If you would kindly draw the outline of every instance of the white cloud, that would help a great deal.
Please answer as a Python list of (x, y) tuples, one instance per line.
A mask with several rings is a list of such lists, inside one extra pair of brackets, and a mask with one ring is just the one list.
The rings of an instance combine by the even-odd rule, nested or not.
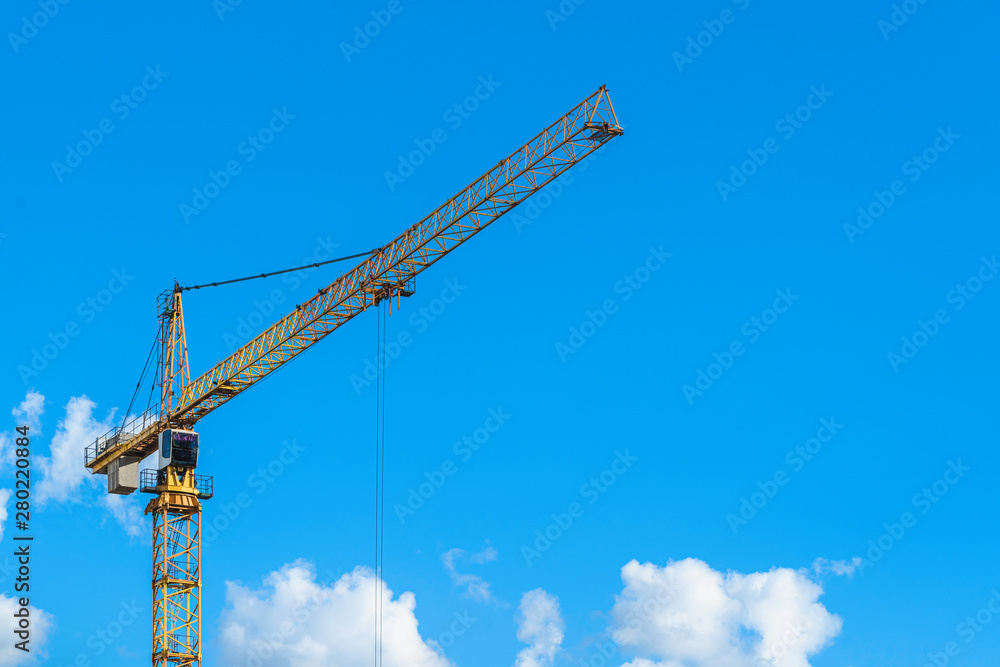
[(2, 541), (4, 530), (8, 516), (8, 506), (12, 493), (10, 489), (0, 489), (0, 541)]
[(15, 464), (15, 441), (13, 435), (7, 432), (0, 432), (0, 474), (6, 474), (7, 469)]
[(144, 517), (143, 508), (140, 504), (141, 499), (137, 499), (133, 496), (124, 496), (102, 493), (100, 497), (99, 502), (120, 525), (129, 537), (134, 538), (144, 536), (148, 530)]
[(782, 568), (746, 575), (736, 572), (720, 573), (698, 559), (687, 559), (660, 567), (650, 563), (630, 562), (622, 568), (623, 591), (617, 597), (612, 612), (613, 621), (612, 636), (620, 646), (634, 650), (640, 656), (629, 667), (809, 667), (808, 657), (818, 652), (840, 633), (843, 621), (817, 602), (823, 592), (821, 587), (807, 577), (805, 572)]
[[(83, 466), (83, 449), (115, 426), (113, 409), (101, 422), (92, 415), (97, 405), (85, 396), (71, 398), (65, 407), (65, 414), (49, 444), (49, 456), (37, 456), (36, 461), (41, 479), (35, 486), (34, 498), (41, 506), (50, 501), (63, 502), (84, 502), (100, 506), (123, 527), (127, 535), (134, 538), (144, 535), (146, 531), (140, 500), (106, 494), (103, 477), (93, 475)], [(35, 439), (41, 431), (40, 417), (43, 413), (45, 397), (31, 389), (21, 404), (12, 410), (15, 417), (30, 426), (33, 452), (38, 452), (39, 441)], [(13, 461), (14, 441), (0, 434), (0, 467)], [(81, 493), (82, 486), (88, 493)]]
[(539, 588), (524, 594), (519, 605), (520, 617), (517, 634), (518, 640), (531, 645), (518, 653), (514, 667), (545, 667), (552, 664), (555, 654), (561, 646), (564, 635), (564, 623), (561, 615), (558, 598)]
[(0, 665), (7, 667), (32, 664), (39, 659), (43, 660), (48, 658), (46, 648), (48, 639), (53, 627), (54, 619), (51, 615), (38, 608), (29, 606), (30, 632), (29, 652), (25, 652), (15, 648), (14, 643), (22, 640), (14, 635), (14, 631), (19, 629), (14, 614), (21, 609), (16, 599), (0, 593), (0, 618), (4, 619), (9, 629), (4, 634), (4, 639), (0, 644)]
[[(445, 568), (450, 575), (454, 586), (458, 587), (465, 586), (466, 590), (464, 594), (476, 601), (485, 602), (496, 601), (490, 589), (490, 584), (478, 575), (459, 573), (456, 566), (456, 560), (468, 554), (464, 549), (454, 548), (442, 554), (441, 558)], [(481, 564), (496, 560), (498, 556), (497, 551), (487, 541), (486, 546), (482, 552), (468, 555), (472, 563)]]
[(813, 570), (818, 576), (829, 572), (836, 576), (843, 576), (852, 577), (856, 570), (862, 563), (861, 557), (855, 557), (848, 561), (832, 561), (822, 558), (817, 558), (813, 564)]
[[(339, 667), (368, 667), (373, 661), (375, 600), (377, 579), (369, 569), (360, 567), (332, 582), (317, 582), (313, 566), (305, 561), (297, 561), (267, 575), (262, 589), (254, 590), (235, 582), (227, 582), (227, 604), (220, 621), (220, 642), (224, 660), (236, 667), (263, 662), (271, 667), (327, 667), (335, 663)], [(415, 614), (415, 596), (407, 591), (394, 600), (392, 591), (382, 582), (381, 601), (383, 613), (383, 659), (385, 667), (451, 667), (452, 663), (444, 656), (436, 642), (421, 639)]]
[[(40, 435), (40, 417), (44, 410), (44, 396), (33, 390), (28, 390), (24, 399), (19, 405), (14, 407), (10, 413), (15, 417), (15, 426), (29, 426), (28, 437), (33, 438)], [(20, 433), (5, 430), (0, 433), (0, 474), (4, 473), (8, 467), (13, 466), (15, 461), (16, 442), (15, 438), (22, 437)]]
[(100, 422), (92, 415), (96, 404), (85, 396), (71, 398), (67, 404), (65, 418), (60, 422), (50, 445), (50, 457), (39, 457), (37, 462), (43, 478), (36, 488), (35, 498), (41, 505), (50, 500), (80, 502), (78, 489), (91, 474), (83, 465), (83, 453), (85, 446), (89, 445), (113, 427), (114, 409)]
[(44, 411), (44, 396), (33, 389), (27, 391), (25, 399), (16, 407), (12, 409), (12, 414), (17, 420), (18, 426), (27, 425), (29, 428), (29, 436), (36, 436), (41, 434), (41, 427), (40, 418)]

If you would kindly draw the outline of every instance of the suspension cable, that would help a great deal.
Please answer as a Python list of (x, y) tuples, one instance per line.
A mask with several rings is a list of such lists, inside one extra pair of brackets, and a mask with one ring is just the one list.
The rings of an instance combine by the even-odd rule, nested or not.
[(369, 251), (336, 258), (292, 268), (239, 278), (193, 286), (183, 287), (177, 287), (181, 291), (186, 291), (218, 286), (250, 280), (265, 278), (286, 273), (304, 270), (356, 258), (369, 256), (380, 251), (381, 247)]
[(128, 408), (123, 415), (123, 419), (121, 428), (124, 428), (125, 423), (132, 408), (148, 371), (151, 358), (157, 342), (159, 338), (159, 331), (158, 329), (145, 363)]
[(146, 411), (148, 411), (152, 404), (152, 400), (154, 391), (157, 385), (156, 381), (159, 375), (161, 366), (160, 365), (159, 355), (158, 354), (157, 370), (154, 374), (153, 380), (150, 386), (150, 393), (147, 402)]

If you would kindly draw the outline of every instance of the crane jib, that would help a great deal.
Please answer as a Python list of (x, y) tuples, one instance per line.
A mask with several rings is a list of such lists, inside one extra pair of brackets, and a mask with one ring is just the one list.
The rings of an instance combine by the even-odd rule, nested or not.
[(145, 456), (155, 450), (157, 434), (171, 426), (189, 428), (213, 410), (250, 387), (371, 306), (384, 299), (412, 295), (417, 275), (622, 132), (606, 89), (602, 87), (420, 221), (410, 226), (396, 239), (368, 255), (359, 264), (198, 378), (187, 382), (187, 361), (179, 287), (170, 295), (171, 303), (165, 302), (160, 312), (171, 321), (165, 322), (164, 337), (172, 336), (165, 352), (173, 365), (158, 417), (139, 428), (116, 428), (86, 449), (85, 464), (94, 473), (105, 473), (111, 461), (121, 457)]

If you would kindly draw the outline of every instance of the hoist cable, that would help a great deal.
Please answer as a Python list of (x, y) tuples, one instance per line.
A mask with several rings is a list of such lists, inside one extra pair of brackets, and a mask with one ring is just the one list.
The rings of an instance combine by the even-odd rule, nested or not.
[[(381, 430), (381, 456), (380, 509), (381, 522), (380, 531), (380, 542), (379, 567), (383, 574), (380, 574), (380, 586), (384, 586), (384, 542), (385, 516), (385, 418), (386, 412), (385, 403), (386, 381), (386, 368), (383, 367), (383, 377), (381, 385), (381, 415), (382, 419)], [(392, 306), (390, 301), (390, 306), (383, 305), (381, 309), (382, 324), (381, 331), (381, 349), (384, 355), (386, 337), (387, 321), (387, 309)], [(380, 639), (379, 650), (379, 666), (382, 666), (382, 652), (384, 632), (383, 623), (383, 615), (384, 609), (380, 601), (379, 618), (379, 635)]]
[(382, 662), (383, 628), (383, 597), (384, 521), (384, 476), (385, 406), (384, 402), (385, 390), (385, 365), (379, 363), (379, 355), (385, 347), (385, 306), (380, 303), (377, 314), (376, 348), (375, 363), (376, 369), (375, 456), (375, 567), (375, 599), (373, 619), (375, 640), (374, 645), (374, 665), (379, 667)]
[(378, 347), (380, 328), (380, 321), (376, 318), (377, 329), (376, 334), (376, 350), (375, 363), (376, 367), (375, 436), (375, 466), (374, 477), (375, 499), (374, 506), (375, 524), (374, 547), (374, 563), (373, 568), (375, 577), (374, 582), (373, 617), (374, 629), (373, 633), (374, 639), (374, 652), (373, 665), (377, 667), (379, 642), (378, 627), (379, 587), (378, 558), (378, 530), (379, 514), (378, 510), (379, 462), (379, 415), (378, 390), (381, 380), (381, 372), (378, 368)]

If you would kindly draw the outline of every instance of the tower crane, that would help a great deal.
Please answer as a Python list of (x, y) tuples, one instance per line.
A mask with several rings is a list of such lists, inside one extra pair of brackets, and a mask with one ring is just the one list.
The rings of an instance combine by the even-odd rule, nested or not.
[[(152, 663), (155, 667), (199, 667), (201, 663), (201, 502), (213, 496), (213, 478), (193, 472), (198, 465), (199, 435), (194, 429), (203, 417), (240, 394), (362, 312), (384, 300), (413, 295), (416, 276), (622, 132), (605, 86), (601, 88), (388, 244), (372, 251), (358, 264), (202, 375), (190, 378), (181, 287), (176, 284), (158, 299), (157, 377), (160, 390), (159, 404), (132, 418), (85, 447), (84, 463), (92, 473), (107, 475), (108, 493), (127, 495), (137, 491), (154, 494), (144, 512), (153, 516), (153, 612)], [(139, 464), (148, 457), (155, 457), (155, 468), (139, 471)]]

